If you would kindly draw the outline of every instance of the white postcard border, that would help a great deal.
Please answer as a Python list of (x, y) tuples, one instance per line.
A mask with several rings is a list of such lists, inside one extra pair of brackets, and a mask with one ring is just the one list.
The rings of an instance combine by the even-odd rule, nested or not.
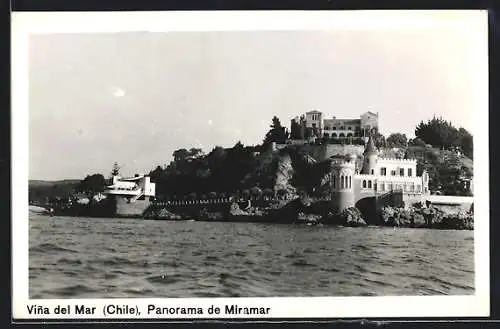
[[(12, 302), (13, 318), (20, 319), (148, 318), (163, 319), (186, 318), (224, 318), (233, 317), (256, 318), (363, 317), (465, 317), (489, 315), (489, 175), (488, 116), (487, 11), (380, 11), (376, 12), (364, 11), (321, 11), (225, 12), (120, 12), (52, 13), (16, 12), (12, 14), (12, 230), (12, 275), (13, 281)], [(28, 241), (29, 233), (28, 208), (28, 143), (29, 139), (28, 120), (28, 59), (29, 35), (39, 33), (82, 33), (138, 31), (164, 32), (171, 31), (276, 30), (316, 30), (340, 28), (349, 29), (388, 28), (434, 28), (444, 25), (462, 28), (465, 33), (480, 32), (476, 41), (484, 56), (476, 61), (478, 68), (476, 85), (482, 86), (475, 114), (477, 132), (474, 136), (474, 152), (475, 220), (474, 242), (475, 246), (475, 280), (476, 294), (469, 296), (366, 297), (232, 298), (134, 299), (65, 299), (30, 300), (28, 292)], [(265, 315), (206, 314), (211, 304), (222, 308), (236, 303), (241, 307), (271, 307), (270, 313)], [(203, 307), (204, 315), (167, 315), (147, 314), (147, 304), (152, 304), (162, 307)], [(53, 314), (53, 309), (59, 305), (74, 308), (76, 304), (97, 308), (95, 315)], [(104, 314), (106, 305), (135, 306), (142, 312), (140, 316), (129, 315), (121, 316)], [(52, 311), (50, 316), (41, 314), (29, 315), (27, 309), (30, 304), (47, 307)]]

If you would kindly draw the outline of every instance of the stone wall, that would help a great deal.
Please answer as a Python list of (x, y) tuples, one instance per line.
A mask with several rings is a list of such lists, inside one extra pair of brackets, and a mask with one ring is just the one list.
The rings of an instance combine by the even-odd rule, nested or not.
[(423, 203), (429, 201), (433, 206), (445, 208), (447, 212), (469, 211), (474, 202), (474, 197), (460, 196), (435, 195), (434, 195), (424, 195), (423, 199)]
[(120, 197), (116, 197), (116, 216), (121, 217), (141, 217), (146, 209), (149, 207), (150, 203), (148, 200), (137, 200), (134, 202), (128, 203), (126, 198)]
[(353, 154), (359, 156), (363, 154), (364, 150), (364, 146), (360, 145), (341, 145), (333, 144), (315, 145), (311, 145), (305, 144), (307, 145), (300, 146), (317, 161), (320, 162), (334, 155), (340, 154), (341, 155)]

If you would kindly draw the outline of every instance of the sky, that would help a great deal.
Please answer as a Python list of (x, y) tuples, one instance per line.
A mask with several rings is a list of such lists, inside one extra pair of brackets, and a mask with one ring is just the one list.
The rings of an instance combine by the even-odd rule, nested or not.
[(287, 128), (292, 118), (311, 109), (318, 109), (324, 113), (324, 117), (357, 118), (366, 111), (378, 112), (380, 129), (385, 136), (398, 131), (412, 137), (417, 123), (439, 116), (475, 134), (474, 112), (483, 92), (477, 88), (478, 71), (477, 65), (481, 51), (477, 46), (476, 35), (454, 25), (428, 29), (411, 28), (339, 29), (311, 31), (214, 31), (178, 32), (60, 33), (30, 35), (29, 43), (29, 179), (78, 179), (97, 172), (108, 176), (115, 161), (120, 164), (124, 175), (146, 172), (171, 161), (173, 151), (180, 148), (200, 147), (207, 153), (215, 146), (231, 147), (239, 141), (247, 145), (260, 144), (275, 114)]

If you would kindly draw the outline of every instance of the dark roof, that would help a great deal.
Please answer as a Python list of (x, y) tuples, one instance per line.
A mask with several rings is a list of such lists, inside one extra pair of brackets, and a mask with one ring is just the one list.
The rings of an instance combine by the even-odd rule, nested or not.
[(375, 116), (377, 116), (379, 115), (370, 111), (368, 111), (363, 114), (371, 114)]
[(362, 121), (359, 119), (350, 119), (346, 120), (342, 120), (344, 124), (358, 124)]
[(315, 110), (311, 110), (313, 111), (306, 112), (306, 114), (322, 114), (322, 112)]

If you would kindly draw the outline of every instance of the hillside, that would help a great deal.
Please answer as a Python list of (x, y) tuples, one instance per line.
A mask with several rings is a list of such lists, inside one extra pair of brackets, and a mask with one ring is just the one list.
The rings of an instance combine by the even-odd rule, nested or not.
[(44, 203), (48, 201), (48, 199), (59, 197), (60, 198), (68, 197), (76, 192), (76, 187), (80, 184), (80, 180), (69, 179), (65, 180), (52, 181), (38, 180), (29, 180), (29, 199), (30, 203)]
[(438, 192), (447, 195), (471, 195), (469, 191), (464, 186), (464, 181), (469, 180), (473, 177), (473, 160), (463, 155), (459, 155), (451, 151), (436, 149), (438, 148), (411, 146), (406, 150), (405, 157), (410, 158), (417, 159), (417, 174), (420, 175), (425, 168), (429, 174), (430, 181), (429, 186), (431, 192)]

